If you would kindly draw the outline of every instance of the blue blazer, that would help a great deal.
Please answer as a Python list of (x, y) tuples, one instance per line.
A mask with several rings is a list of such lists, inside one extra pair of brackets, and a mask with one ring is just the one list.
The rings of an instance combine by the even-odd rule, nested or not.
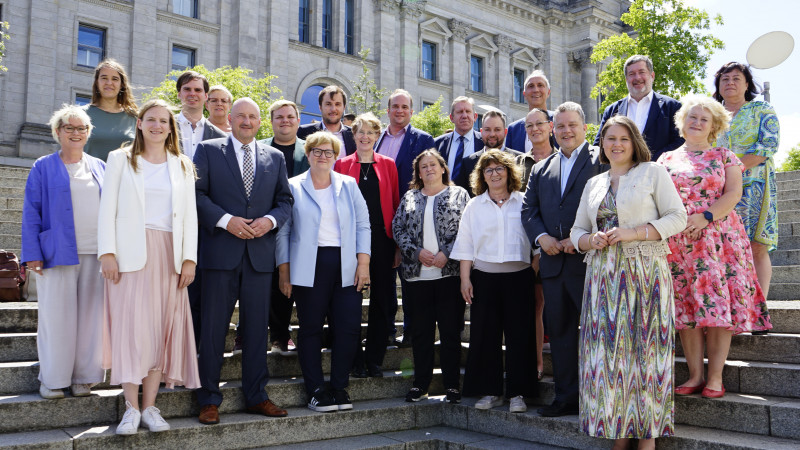
[[(505, 142), (506, 147), (517, 151), (523, 153), (525, 152), (526, 139), (528, 139), (525, 127), (525, 117), (511, 123), (508, 127)], [(556, 149), (559, 148), (552, 133), (550, 135), (551, 146)], [(547, 112), (549, 120), (553, 122), (553, 111), (548, 110)]]
[[(344, 146), (346, 155), (350, 155), (356, 151), (356, 145), (351, 127), (342, 124), (343, 130), (342, 134), (344, 142)], [(310, 135), (316, 132), (325, 130), (321, 121), (316, 123), (308, 124), (300, 126), (297, 133), (297, 138), (305, 140)]]
[(284, 157), (280, 151), (256, 142), (255, 147), (256, 161), (255, 174), (251, 195), (247, 197), (231, 137), (200, 142), (193, 158), (197, 171), (196, 192), (198, 221), (200, 225), (200, 245), (198, 257), (198, 266), (203, 269), (220, 270), (232, 270), (242, 263), (246, 252), (254, 269), (259, 272), (273, 272), (275, 267), (275, 241), (277, 232), (275, 228), (260, 238), (244, 240), (231, 235), (228, 231), (216, 226), (217, 222), (227, 213), (253, 220), (270, 214), (276, 220), (278, 230), (289, 220), (293, 203), (288, 181)]
[[(413, 177), (413, 161), (419, 154), (425, 150), (435, 148), (434, 140), (429, 134), (410, 125), (406, 127), (406, 133), (395, 161), (398, 173), (399, 190), (400, 198), (402, 198), (408, 189)], [(375, 147), (377, 153), (380, 153), (380, 147), (387, 130), (384, 130), (381, 135)]]
[[(294, 205), (289, 222), (279, 230), (276, 255), (278, 265), (290, 262), (290, 281), (292, 285), (313, 287), (314, 283), (318, 244), (318, 237), (322, 211), (314, 196), (314, 187), (309, 171), (288, 180), (294, 199)], [(366, 203), (358, 187), (356, 180), (351, 177), (331, 171), (331, 179), (338, 214), (341, 237), (341, 281), (343, 287), (354, 285), (357, 264), (357, 253), (371, 254), (371, 237), (369, 215)]]
[[(449, 152), (452, 140), (454, 139), (455, 131), (437, 137), (434, 141), (435, 146), (447, 164), (449, 157)], [(474, 148), (474, 152), (476, 153), (484, 148), (484, 143), (479, 133), (473, 130)], [(450, 174), (452, 180), (454, 174)], [(469, 155), (465, 155), (465, 159)], [(462, 163), (463, 165), (463, 158)]]
[[(43, 261), (43, 268), (49, 268), (62, 265), (79, 265), (70, 187), (70, 178), (64, 163), (59, 156), (60, 151), (38, 158), (33, 165), (26, 182), (22, 219), (21, 236), (21, 262), (36, 261)], [(102, 160), (84, 153), (89, 163), (93, 177), (102, 191), (105, 168), (105, 164)]]
[[(653, 96), (646, 124), (642, 134), (651, 152), (651, 160), (656, 162), (661, 154), (676, 149), (684, 143), (674, 122), (675, 113), (681, 108), (681, 103), (673, 98), (653, 92)], [(594, 143), (595, 146), (599, 146), (602, 128), (607, 120), (615, 115), (626, 115), (630, 96), (625, 97), (605, 109)]]

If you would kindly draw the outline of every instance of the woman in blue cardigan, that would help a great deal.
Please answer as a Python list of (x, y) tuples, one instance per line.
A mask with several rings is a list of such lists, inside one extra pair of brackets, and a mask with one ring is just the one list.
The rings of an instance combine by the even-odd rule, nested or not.
[(91, 386), (104, 381), (104, 372), (101, 367), (102, 346), (103, 281), (97, 256), (98, 213), (105, 166), (103, 161), (83, 152), (92, 128), (90, 118), (82, 108), (71, 105), (62, 107), (49, 121), (53, 136), (61, 147), (57, 152), (40, 158), (34, 163), (26, 183), (22, 223), (22, 261), (37, 275), (38, 303), (38, 331), (37, 342), (40, 365), (40, 395), (47, 399), (64, 398), (63, 389), (69, 387), (73, 396), (89, 396)]

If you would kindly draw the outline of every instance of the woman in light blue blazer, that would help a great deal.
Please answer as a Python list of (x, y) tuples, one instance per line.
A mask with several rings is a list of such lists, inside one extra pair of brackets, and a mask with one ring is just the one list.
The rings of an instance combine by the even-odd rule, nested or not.
[[(370, 284), (369, 270), (371, 237), (367, 205), (354, 179), (331, 171), (341, 149), (341, 143), (332, 133), (322, 131), (312, 134), (306, 139), (305, 150), (310, 166), (309, 170), (289, 180), (294, 202), (291, 219), (279, 231), (277, 238), (276, 260), (278, 265), (280, 290), (289, 298), (294, 293), (300, 329), (298, 336), (298, 352), (310, 409), (320, 412), (352, 409), (352, 403), (346, 390), (352, 365), (360, 338), (362, 291)], [(324, 321), (327, 316), (333, 338), (330, 383), (324, 381), (321, 360), (321, 341)]]

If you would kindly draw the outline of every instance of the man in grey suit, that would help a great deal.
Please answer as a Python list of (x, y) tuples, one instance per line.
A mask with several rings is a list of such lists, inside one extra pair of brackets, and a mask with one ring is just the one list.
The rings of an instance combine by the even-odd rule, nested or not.
[(557, 108), (554, 115), (555, 136), (561, 149), (535, 165), (529, 179), (522, 210), (522, 222), (531, 243), (541, 247), (540, 273), (546, 305), (545, 311), (551, 348), (555, 386), (555, 401), (549, 406), (538, 410), (541, 415), (550, 417), (577, 414), (579, 377), (578, 360), (578, 331), (586, 267), (583, 261), (583, 255), (577, 253), (569, 238), (586, 181), (606, 168), (599, 164), (599, 149), (586, 143), (586, 128), (584, 112), (578, 103), (566, 102)]
[(285, 162), (282, 153), (255, 140), (261, 121), (258, 105), (248, 97), (235, 101), (230, 114), (232, 134), (229, 138), (209, 140), (198, 145), (194, 160), (197, 170), (196, 197), (202, 244), (199, 251), (198, 265), (205, 279), (201, 289), (202, 329), (199, 364), (201, 388), (196, 391), (201, 410), (199, 420), (205, 424), (219, 423), (218, 407), (223, 400), (219, 385), (226, 336), (235, 304), (239, 300), (239, 316), (243, 331), (242, 386), (247, 412), (269, 416), (284, 416), (288, 413), (270, 401), (265, 390), (268, 374), (266, 361), (267, 345), (267, 330), (270, 302), (270, 288), (275, 265), (276, 230), (290, 218), (293, 199), (289, 188)]

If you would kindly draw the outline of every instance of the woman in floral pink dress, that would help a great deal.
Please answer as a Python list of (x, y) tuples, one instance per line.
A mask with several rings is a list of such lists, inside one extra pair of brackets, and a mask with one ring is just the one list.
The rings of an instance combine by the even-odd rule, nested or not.
[[(675, 122), (686, 142), (682, 147), (661, 156), (658, 161), (666, 166), (687, 209), (688, 218), (685, 232), (670, 237), (669, 243), (671, 254), (668, 258), (672, 271), (676, 301), (675, 320), (689, 369), (689, 380), (674, 390), (678, 396), (701, 392), (703, 397), (716, 398), (723, 396), (722, 372), (733, 334), (771, 329), (765, 298), (757, 281), (750, 244), (742, 221), (733, 209), (741, 197), (743, 164), (730, 150), (720, 147), (712, 148), (711, 144), (728, 126), (730, 115), (721, 104), (708, 97), (691, 95), (682, 99), (682, 108), (676, 113)], [(703, 376), (704, 343), (708, 354), (708, 377)]]

